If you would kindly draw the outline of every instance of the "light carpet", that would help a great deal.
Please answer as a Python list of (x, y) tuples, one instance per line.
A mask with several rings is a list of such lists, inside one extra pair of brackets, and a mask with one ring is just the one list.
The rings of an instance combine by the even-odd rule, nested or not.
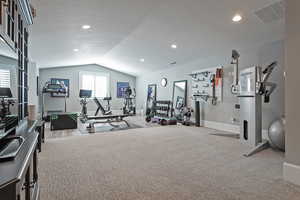
[(216, 131), (204, 128), (174, 126), (162, 127), (144, 128), (82, 136), (77, 136), (47, 140), (40, 157), (39, 168), (40, 172), (41, 200), (256, 200), (300, 200), (300, 188), (291, 184), (284, 182), (282, 176), (283, 153), (277, 152), (269, 149), (247, 159), (241, 155), (249, 150), (235, 139), (208, 135)]

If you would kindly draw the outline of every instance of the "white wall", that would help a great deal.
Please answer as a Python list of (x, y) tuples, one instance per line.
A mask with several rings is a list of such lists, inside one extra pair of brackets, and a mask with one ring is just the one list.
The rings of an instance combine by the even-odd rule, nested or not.
[(286, 45), (286, 90), (285, 97), (286, 119), (286, 162), (284, 166), (284, 175), (285, 179), (294, 183), (300, 185), (300, 140), (299, 127), (300, 119), (299, 121), (300, 108), (299, 104), (300, 100), (299, 87), (299, 79), (300, 69), (299, 62), (300, 30), (300, 24), (299, 17), (300, 1), (291, 0), (287, 0), (287, 11), (286, 22), (287, 26), (286, 37), (287, 38)]
[(37, 76), (39, 75), (39, 71), (37, 67), (36, 63), (32, 62), (29, 62), (28, 73), (28, 84), (29, 88), (28, 93), (28, 97), (29, 105), (36, 105), (36, 112), (38, 112), (38, 102), (37, 85)]
[[(191, 96), (191, 78), (188, 74), (196, 70), (213, 67), (224, 66), (224, 94), (223, 103), (216, 106), (208, 105), (204, 105), (203, 120), (232, 124), (231, 118), (239, 118), (239, 112), (233, 107), (238, 102), (238, 98), (231, 94), (230, 89), (230, 84), (234, 81), (231, 75), (233, 68), (229, 65), (231, 61), (231, 50), (229, 49), (227, 53), (222, 56), (212, 57), (181, 66), (173, 67), (163, 70), (142, 76), (137, 78), (137, 91), (138, 95), (137, 102), (137, 109), (142, 109), (145, 107), (147, 86), (149, 84), (157, 84), (158, 88), (157, 94), (159, 100), (172, 100), (173, 81), (182, 80), (188, 80), (188, 97)], [(241, 50), (240, 68), (244, 68), (256, 65), (260, 65), (264, 66), (276, 60), (279, 62), (279, 65), (272, 75), (271, 81), (275, 82), (279, 85), (271, 97), (271, 104), (263, 104), (263, 125), (266, 129), (272, 121), (281, 117), (284, 113), (284, 79), (283, 75), (284, 67), (284, 41), (279, 41), (273, 43), (264, 45), (256, 48), (245, 50)], [(166, 88), (161, 87), (160, 82), (163, 77), (167, 78), (169, 83)], [(189, 98), (188, 101), (188, 105), (193, 106), (194, 102)]]
[[(79, 112), (81, 109), (80, 105), (79, 92), (80, 88), (79, 87), (79, 73), (82, 71), (105, 73), (110, 73), (110, 88), (112, 100), (111, 103), (112, 109), (117, 110), (121, 110), (123, 103), (123, 99), (117, 98), (117, 82), (128, 82), (133, 89), (136, 85), (136, 78), (133, 76), (119, 72), (97, 65), (84, 65), (82, 66), (76, 66), (53, 68), (48, 68), (46, 69), (40, 68), (40, 88), (42, 88), (44, 84), (52, 78), (56, 78), (69, 79), (70, 81), (70, 96), (67, 100), (67, 112)], [(64, 98), (53, 98), (46, 94), (45, 99), (45, 110), (64, 110)], [(88, 105), (88, 111), (96, 111), (96, 105), (92, 100)]]

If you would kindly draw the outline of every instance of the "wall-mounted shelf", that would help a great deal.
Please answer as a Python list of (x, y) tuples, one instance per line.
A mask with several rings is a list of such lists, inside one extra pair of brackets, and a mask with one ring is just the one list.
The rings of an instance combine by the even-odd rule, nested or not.
[(190, 74), (190, 75), (192, 79), (192, 97), (194, 100), (206, 102), (206, 103), (211, 102), (214, 106), (218, 102), (222, 102), (223, 98), (223, 67), (214, 67), (216, 68), (212, 68), (195, 71)]

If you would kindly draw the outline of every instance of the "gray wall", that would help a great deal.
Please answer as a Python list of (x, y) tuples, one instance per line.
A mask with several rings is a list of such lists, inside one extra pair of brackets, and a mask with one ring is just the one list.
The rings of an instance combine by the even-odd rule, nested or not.
[(287, 38), (286, 45), (286, 90), (285, 96), (286, 116), (286, 156), (287, 162), (292, 163), (290, 164), (300, 165), (300, 147), (299, 120), (300, 108), (299, 104), (300, 100), (299, 87), (298, 83), (299, 79), (300, 69), (299, 62), (300, 30), (299, 11), (300, 5), (300, 1), (291, 0), (287, 0), (287, 17), (286, 21), (287, 25), (287, 29), (286, 38)]
[[(217, 106), (205, 105), (203, 114), (204, 120), (226, 123), (232, 123), (231, 118), (238, 118), (239, 114), (237, 110), (234, 109), (234, 104), (238, 103), (238, 99), (230, 93), (230, 86), (233, 81), (232, 73), (233, 69), (229, 64), (231, 61), (231, 50), (229, 49), (227, 53), (221, 56), (208, 58), (203, 60), (199, 60), (195, 62), (186, 65), (169, 68), (164, 70), (143, 76), (137, 78), (137, 109), (145, 109), (146, 93), (147, 84), (158, 84), (158, 99), (163, 100), (172, 100), (172, 93), (173, 81), (182, 80), (188, 80), (188, 97), (191, 96), (191, 79), (189, 75), (192, 71), (211, 67), (224, 66), (224, 94), (223, 102)], [(271, 103), (263, 105), (263, 125), (266, 129), (273, 120), (281, 117), (284, 113), (284, 79), (283, 75), (284, 67), (284, 42), (282, 41), (275, 42), (251, 49), (240, 51), (241, 55), (240, 68), (244, 68), (256, 65), (260, 65), (264, 66), (275, 60), (279, 61), (279, 66), (272, 75), (271, 81), (275, 82), (279, 85), (272, 96)], [(163, 88), (160, 84), (160, 82), (163, 77), (167, 78), (169, 82), (167, 87)], [(188, 105), (193, 105), (194, 104), (191, 98), (188, 98)]]
[[(70, 80), (70, 96), (67, 100), (67, 112), (79, 112), (81, 109), (80, 105), (79, 92), (80, 88), (79, 87), (79, 71), (97, 72), (110, 73), (110, 88), (112, 99), (111, 106), (112, 104), (112, 109), (117, 110), (121, 109), (123, 105), (123, 99), (119, 99), (116, 97), (117, 89), (117, 82), (129, 82), (131, 87), (135, 88), (136, 82), (136, 77), (132, 76), (119, 72), (97, 65), (85, 65), (81, 66), (74, 66), (54, 68), (48, 68), (46, 69), (40, 68), (40, 89), (48, 81), (52, 78), (61, 78)], [(45, 110), (64, 110), (64, 98), (52, 98), (46, 94), (45, 99)], [(88, 105), (88, 111), (96, 111), (96, 105), (92, 100)]]

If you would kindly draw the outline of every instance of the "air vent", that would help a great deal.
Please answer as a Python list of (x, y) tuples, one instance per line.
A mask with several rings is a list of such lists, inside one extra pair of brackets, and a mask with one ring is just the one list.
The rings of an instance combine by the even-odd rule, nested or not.
[(285, 13), (285, 5), (283, 1), (279, 1), (277, 2), (272, 4), (259, 10), (255, 11), (255, 14), (262, 22), (267, 24), (270, 23), (284, 19)]

